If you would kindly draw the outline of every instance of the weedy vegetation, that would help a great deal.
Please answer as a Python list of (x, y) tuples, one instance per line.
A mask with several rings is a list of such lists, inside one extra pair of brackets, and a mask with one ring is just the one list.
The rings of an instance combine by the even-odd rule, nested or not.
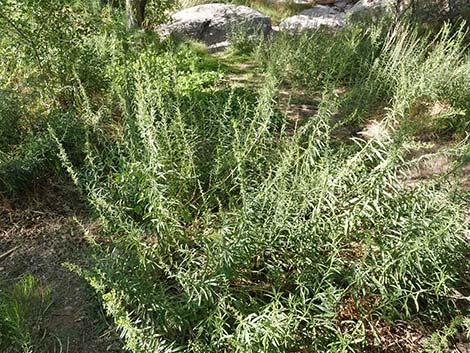
[[(27, 20), (11, 17), (0, 7), (1, 26), (18, 35), (0, 38), (0, 52), (21, 58), (15, 64), (4, 61), (0, 66), (0, 189), (14, 199), (42, 177), (71, 178), (100, 226), (87, 233), (91, 266), (66, 265), (85, 278), (98, 293), (104, 307), (125, 340), (125, 348), (133, 352), (345, 352), (386, 351), (382, 332), (400, 322), (410, 322), (431, 334), (423, 350), (444, 351), (457, 333), (468, 330), (469, 260), (468, 196), (454, 179), (469, 157), (468, 133), (470, 117), (470, 65), (467, 24), (449, 23), (431, 30), (411, 21), (394, 22), (386, 17), (375, 23), (360, 22), (336, 34), (321, 31), (301, 36), (279, 35), (272, 39), (238, 38), (237, 45), (226, 55), (211, 55), (198, 45), (158, 40), (152, 33), (126, 31), (121, 9), (84, 6), (85, 1), (62, 2), (57, 11), (70, 14), (66, 21), (44, 22), (41, 32), (29, 27), (45, 7), (33, 12), (27, 3), (18, 6)], [(410, 157), (423, 134), (461, 141), (446, 152), (454, 161), (447, 175), (411, 185), (408, 177), (418, 161)], [(2, 321), (2, 335), (26, 348), (31, 343), (22, 314), (11, 325), (12, 310), (19, 302), (9, 298), (0, 308), (8, 319)], [(297, 121), (289, 113), (280, 91), (301, 92), (316, 109), (309, 117)], [(231, 64), (242, 57), (256, 63), (257, 82), (240, 86), (231, 83)], [(366, 138), (356, 132), (374, 118), (382, 132)], [(338, 130), (346, 127), (354, 132), (347, 138), (338, 137)]]
[(51, 304), (50, 289), (33, 276), (29, 274), (25, 274), (18, 282), (11, 286), (6, 286), (4, 283), (0, 288), (0, 349), (6, 353), (34, 352), (46, 347), (44, 345), (45, 338), (43, 330), (45, 315)]

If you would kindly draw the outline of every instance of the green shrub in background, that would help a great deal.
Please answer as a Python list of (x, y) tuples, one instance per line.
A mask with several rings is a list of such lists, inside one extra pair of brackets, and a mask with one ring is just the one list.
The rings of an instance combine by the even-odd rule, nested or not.
[(80, 108), (78, 87), (94, 98), (92, 102), (94, 107), (99, 107), (106, 103), (105, 89), (109, 89), (109, 82), (105, 76), (110, 59), (108, 47), (123, 49), (126, 39), (124, 31), (125, 25), (120, 23), (113, 12), (102, 11), (95, 1), (62, 0), (51, 3), (47, 1), (5, 1), (0, 4), (0, 27), (3, 35), (0, 39), (0, 54), (2, 58), (0, 65), (0, 190), (12, 197), (20, 195), (33, 186), (59, 174), (56, 144), (49, 135), (49, 128), (56, 130), (68, 151), (79, 161), (84, 140), (83, 127), (93, 123), (89, 121), (76, 119)]
[[(20, 129), (19, 131), (21, 138), (16, 145), (10, 145), (5, 149), (0, 148), (0, 190), (13, 198), (21, 196), (24, 192), (31, 189), (36, 185), (41, 185), (49, 178), (56, 178), (63, 174), (61, 167), (60, 161), (57, 156), (57, 148), (56, 144), (49, 134), (47, 127), (55, 130), (69, 153), (70, 157), (76, 162), (80, 162), (83, 157), (81, 149), (85, 141), (84, 136), (84, 124), (72, 114), (63, 114), (56, 112), (56, 114), (48, 117), (47, 125), (37, 127), (30, 131)], [(0, 128), (0, 131), (4, 131), (9, 132), (14, 126), (8, 125)]]
[(157, 1), (151, 0), (147, 2), (146, 13), (145, 26), (152, 28), (168, 20), (170, 12), (176, 5), (176, 0), (169, 0)]
[[(452, 26), (448, 24), (444, 25), (438, 33), (433, 33), (416, 24), (403, 23), (395, 25), (389, 18), (385, 17), (375, 24), (361, 22), (349, 29), (335, 34), (319, 31), (313, 35), (306, 35), (298, 40), (289, 36), (279, 38), (265, 53), (266, 60), (277, 61), (277, 73), (286, 83), (291, 84), (297, 89), (306, 90), (313, 95), (326, 90), (338, 90), (345, 93), (340, 95), (340, 109), (345, 121), (350, 120), (361, 122), (375, 114), (383, 114), (383, 110), (392, 109), (398, 122), (418, 121), (423, 129), (423, 124), (438, 132), (458, 132), (462, 134), (468, 129), (470, 93), (470, 70), (468, 54), (468, 26), (464, 23)], [(432, 104), (440, 104), (444, 109), (436, 113), (432, 113)]]
[[(0, 54), (3, 58), (0, 67), (0, 189), (12, 197), (20, 195), (32, 186), (58, 174), (56, 145), (49, 134), (50, 129), (55, 130), (68, 152), (74, 155), (74, 160), (81, 160), (84, 140), (83, 128), (88, 127), (94, 131), (91, 138), (101, 140), (102, 145), (108, 143), (108, 129), (119, 116), (116, 111), (119, 102), (113, 101), (111, 82), (125, 85), (126, 78), (119, 74), (131, 59), (141, 51), (152, 52), (156, 55), (166, 50), (155, 36), (147, 33), (133, 33), (126, 30), (124, 9), (100, 5), (98, 1), (61, 0), (52, 4), (48, 1), (5, 1), (0, 4), (0, 27), (5, 35), (0, 38)], [(197, 81), (201, 87), (206, 86), (218, 78), (211, 73), (197, 72), (193, 69), (191, 74), (186, 76), (177, 84), (190, 93), (192, 81)], [(90, 120), (83, 112), (89, 104), (90, 108), (115, 113), (107, 115), (108, 120)], [(200, 57), (190, 55), (178, 69), (208, 64)], [(173, 84), (167, 71), (156, 73), (169, 84)], [(82, 96), (92, 97), (87, 103), (81, 100)]]
[(19, 126), (22, 113), (21, 108), (18, 103), (18, 97), (12, 91), (0, 90), (0, 125), (3, 128), (0, 128), (0, 151), (6, 153), (15, 145), (21, 141), (21, 131)]
[(46, 1), (3, 1), (0, 7), (0, 24), (5, 35), (2, 39), (2, 53), (5, 59), (4, 73), (11, 75), (23, 75), (36, 85), (41, 85), (42, 90), (54, 89), (56, 85), (68, 85), (74, 70), (81, 65), (95, 64), (88, 69), (96, 69), (97, 62), (89, 61), (94, 59), (92, 51), (83, 48), (88, 38), (101, 30), (102, 21), (97, 12), (99, 10), (94, 1), (59, 0), (53, 3)]

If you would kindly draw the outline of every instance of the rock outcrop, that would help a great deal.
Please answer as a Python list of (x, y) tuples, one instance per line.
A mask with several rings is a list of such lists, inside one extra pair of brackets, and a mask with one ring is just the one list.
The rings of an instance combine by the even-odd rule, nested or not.
[(373, 12), (377, 13), (378, 12), (382, 12), (387, 9), (393, 6), (394, 0), (360, 0), (350, 8), (347, 12), (353, 15), (360, 13)]
[(279, 28), (282, 31), (295, 32), (299, 32), (313, 30), (323, 27), (337, 29), (345, 26), (346, 22), (346, 14), (332, 7), (322, 5), (318, 5), (310, 9), (303, 11), (297, 15), (286, 18), (280, 23)]
[(268, 34), (271, 30), (271, 19), (260, 12), (245, 6), (226, 4), (213, 3), (191, 7), (175, 13), (171, 16), (172, 22), (159, 27), (158, 32), (164, 37), (171, 35), (178, 38), (188, 38), (198, 40), (203, 42), (210, 47), (216, 48), (228, 45), (228, 41), (231, 34), (236, 31), (243, 31), (250, 35), (257, 33)]

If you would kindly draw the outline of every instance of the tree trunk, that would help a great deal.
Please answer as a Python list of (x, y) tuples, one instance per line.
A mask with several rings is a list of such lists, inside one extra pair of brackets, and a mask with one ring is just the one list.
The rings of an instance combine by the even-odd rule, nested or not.
[(144, 20), (145, 14), (145, 7), (147, 3), (147, 0), (126, 0), (126, 5), (128, 20), (128, 28), (134, 28), (141, 27)]

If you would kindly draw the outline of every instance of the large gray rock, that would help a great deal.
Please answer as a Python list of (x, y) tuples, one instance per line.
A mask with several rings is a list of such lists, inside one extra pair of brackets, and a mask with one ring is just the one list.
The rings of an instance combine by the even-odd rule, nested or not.
[(341, 12), (331, 7), (321, 5), (317, 5), (310, 9), (303, 11), (299, 14), (285, 19), (280, 23), (279, 28), (281, 31), (298, 32), (313, 30), (324, 27), (335, 29), (343, 27), (346, 25), (346, 16), (344, 12)]
[(375, 13), (384, 11), (391, 8), (397, 0), (360, 0), (346, 12), (350, 13), (348, 14), (354, 15), (362, 13), (366, 13), (375, 12)]
[(188, 38), (201, 41), (210, 46), (215, 48), (225, 46), (228, 42), (230, 35), (235, 31), (243, 30), (249, 34), (260, 33), (268, 34), (271, 30), (271, 19), (267, 16), (257, 11), (245, 6), (241, 6), (230, 4), (223, 4), (216, 3), (201, 5), (185, 9), (172, 15), (172, 23), (161, 25), (158, 31), (164, 37), (170, 35), (180, 38)]

